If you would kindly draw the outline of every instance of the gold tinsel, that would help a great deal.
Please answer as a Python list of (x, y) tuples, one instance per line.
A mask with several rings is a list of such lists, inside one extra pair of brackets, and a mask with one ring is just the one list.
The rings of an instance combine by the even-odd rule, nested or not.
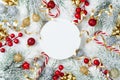
[(113, 30), (111, 35), (113, 36), (120, 37), (120, 14), (119, 12), (118, 17), (116, 23), (116, 25)]
[(4, 39), (5, 39), (6, 36), (8, 36), (7, 30), (6, 29), (1, 26), (3, 25), (0, 25), (0, 41)]
[(4, 1), (7, 5), (12, 6), (17, 5), (18, 4), (18, 0), (3, 0), (3, 3)]
[(63, 77), (60, 78), (60, 80), (76, 80), (76, 77), (71, 73), (65, 73)]

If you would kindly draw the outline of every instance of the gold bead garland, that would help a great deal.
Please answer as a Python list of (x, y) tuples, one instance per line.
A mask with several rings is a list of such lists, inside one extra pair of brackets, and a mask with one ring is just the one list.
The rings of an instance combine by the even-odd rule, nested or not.
[(69, 72), (65, 73), (63, 77), (60, 77), (60, 80), (76, 80), (76, 77), (71, 73), (67, 73)]
[(34, 14), (32, 15), (32, 19), (34, 22), (38, 22), (40, 20), (40, 16), (38, 14)]

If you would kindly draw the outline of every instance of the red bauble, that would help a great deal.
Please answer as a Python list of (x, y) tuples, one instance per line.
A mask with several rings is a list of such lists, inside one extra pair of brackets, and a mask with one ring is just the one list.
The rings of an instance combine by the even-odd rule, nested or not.
[(19, 42), (19, 40), (18, 39), (14, 39), (14, 43), (18, 44)]
[(96, 59), (96, 61), (95, 59), (93, 63), (95, 64), (93, 65), (99, 66), (100, 62), (100, 61)]
[(64, 75), (64, 73), (62, 71), (60, 75), (62, 78)]
[(22, 69), (25, 69), (23, 70), (28, 69), (30, 68), (30, 64), (28, 62), (24, 62), (22, 65)]
[(77, 9), (76, 7), (76, 13), (79, 13), (80, 15), (81, 9), (79, 6)]
[(80, 0), (81, 2), (85, 2), (87, 0)]
[(13, 42), (12, 41), (8, 41), (8, 46), (11, 46), (9, 47), (13, 46)]
[(35, 39), (34, 38), (30, 38), (27, 40), (27, 44), (30, 46), (34, 45), (35, 43)]
[(54, 80), (58, 80), (59, 77), (56, 75), (55, 75), (51, 78)]
[(88, 24), (91, 26), (95, 26), (97, 24), (97, 20), (93, 18), (91, 19), (89, 19)]
[(23, 35), (24, 34), (20, 32), (19, 34), (18, 32), (18, 37), (22, 37)]
[(85, 10), (83, 10), (84, 14), (87, 15), (87, 11)]
[(59, 75), (58, 76), (62, 73), (58, 70), (56, 70), (55, 73), (55, 75)]
[(12, 40), (8, 37), (5, 38), (5, 39), (7, 42)]
[(75, 13), (74, 17), (75, 16), (76, 17), (74, 18), (81, 19), (80, 13)]
[(56, 6), (55, 5), (54, 1), (49, 1), (47, 5), (47, 7), (52, 9)]
[(0, 47), (2, 47), (2, 42), (0, 42)]
[(1, 52), (5, 52), (5, 48), (1, 48), (0, 50)]
[(63, 70), (64, 68), (64, 66), (63, 65), (59, 65), (58, 69), (59, 67), (59, 70)]
[(85, 64), (88, 64), (89, 63), (89, 59), (87, 58), (85, 58), (84, 61)]
[(108, 70), (104, 70), (103, 74), (104, 73), (106, 76), (109, 71)]
[(10, 37), (13, 38), (15, 37), (15, 34), (10, 34)]
[(89, 2), (87, 1), (85, 1), (85, 5), (88, 6), (89, 6)]

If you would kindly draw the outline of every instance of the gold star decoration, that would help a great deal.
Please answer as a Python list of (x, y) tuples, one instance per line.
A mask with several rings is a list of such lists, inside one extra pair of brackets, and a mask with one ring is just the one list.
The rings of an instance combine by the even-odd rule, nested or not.
[(3, 0), (3, 3), (4, 1), (7, 5), (12, 6), (17, 5), (18, 4), (18, 0)]

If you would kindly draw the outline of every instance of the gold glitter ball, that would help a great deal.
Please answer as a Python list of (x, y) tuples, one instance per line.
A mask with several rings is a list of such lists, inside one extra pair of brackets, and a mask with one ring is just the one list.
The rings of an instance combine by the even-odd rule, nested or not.
[(40, 16), (38, 14), (34, 14), (32, 15), (32, 19), (34, 22), (38, 22), (40, 20)]
[(80, 66), (80, 72), (85, 75), (88, 75), (89, 70), (88, 69), (86, 66), (82, 66), (81, 68)]
[(17, 62), (17, 63), (22, 61), (23, 60), (23, 56), (22, 55), (18, 53), (19, 54), (15, 54), (14, 57), (14, 61)]
[(61, 79), (59, 80), (76, 80), (76, 77), (71, 73), (64, 73), (64, 76), (59, 78)]
[(30, 17), (28, 17), (24, 19), (22, 23), (22, 27), (25, 27), (30, 25)]

